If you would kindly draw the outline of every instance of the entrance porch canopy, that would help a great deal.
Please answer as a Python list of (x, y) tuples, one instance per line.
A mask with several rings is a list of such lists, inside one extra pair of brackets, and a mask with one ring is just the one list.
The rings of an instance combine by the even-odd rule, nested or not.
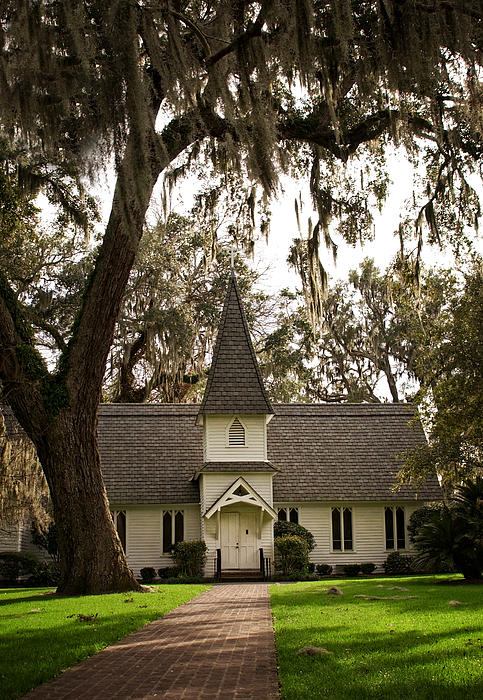
[(243, 477), (239, 477), (233, 483), (213, 505), (205, 512), (204, 517), (209, 520), (215, 513), (220, 511), (223, 507), (239, 503), (259, 507), (261, 514), (265, 513), (275, 521), (278, 517), (276, 512), (263, 498)]

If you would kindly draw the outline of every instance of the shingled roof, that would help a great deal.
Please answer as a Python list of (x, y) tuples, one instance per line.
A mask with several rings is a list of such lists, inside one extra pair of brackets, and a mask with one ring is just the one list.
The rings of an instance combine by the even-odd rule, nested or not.
[[(274, 405), (275, 415), (268, 425), (268, 463), (251, 463), (256, 471), (278, 468), (273, 479), (274, 501), (291, 503), (314, 501), (375, 501), (438, 500), (441, 496), (437, 478), (430, 479), (416, 491), (406, 486), (394, 493), (393, 486), (402, 463), (398, 455), (422, 442), (424, 437), (421, 427), (410, 423), (413, 413), (410, 406), (389, 404), (375, 405), (325, 405)], [(241, 472), (252, 471), (246, 463), (206, 463), (203, 458), (202, 429), (193, 423), (199, 409), (198, 405), (101, 405), (99, 415), (99, 435), (103, 474), (110, 500), (115, 504), (182, 503), (199, 502), (198, 486), (192, 476), (205, 471), (231, 471), (238, 466)]]
[[(414, 499), (416, 491), (404, 485), (394, 493), (393, 488), (402, 463), (398, 457), (405, 451), (422, 443), (425, 438), (420, 424), (412, 422), (413, 414), (412, 407), (404, 404), (288, 404), (275, 406), (275, 414), (268, 427), (268, 455), (270, 460), (279, 467), (280, 472), (273, 480), (274, 501), (363, 501), (382, 500), (401, 501)], [(436, 500), (441, 498), (441, 492), (435, 476), (423, 484), (417, 491), (417, 497), (422, 500)]]
[[(413, 414), (411, 406), (400, 404), (328, 404), (274, 404), (275, 414), (268, 426), (268, 464), (280, 470), (273, 477), (274, 503), (291, 503), (317, 501), (335, 502), (346, 501), (380, 501), (437, 500), (442, 497), (436, 477), (431, 478), (415, 491), (406, 486), (394, 493), (393, 487), (402, 462), (397, 456), (425, 440), (420, 425), (411, 422)], [(113, 404), (100, 406), (98, 431), (103, 475), (109, 498), (113, 505), (199, 503), (199, 490), (193, 474), (212, 468), (217, 471), (231, 471), (235, 463), (206, 463), (203, 458), (202, 428), (194, 424), (200, 405), (160, 405)], [(262, 464), (264, 470), (270, 469), (265, 463), (254, 463), (257, 472)], [(250, 471), (244, 463), (238, 463), (242, 471)], [(3, 413), (12, 418), (10, 408)]]
[(230, 278), (207, 384), (202, 403), (199, 410), (199, 416), (206, 414), (272, 414), (273, 410), (264, 386), (253, 347), (243, 307), (243, 306), (233, 270)]
[(199, 503), (199, 488), (192, 480), (195, 469), (203, 465), (202, 428), (195, 425), (195, 418), (200, 406), (167, 404), (159, 405), (133, 404), (102, 404), (99, 409), (98, 433), (103, 476), (109, 499), (113, 504), (186, 503)]

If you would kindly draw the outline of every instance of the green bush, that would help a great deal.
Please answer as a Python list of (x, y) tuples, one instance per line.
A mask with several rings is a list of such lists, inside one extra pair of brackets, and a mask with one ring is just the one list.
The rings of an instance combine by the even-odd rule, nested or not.
[(415, 538), (417, 535), (420, 528), (424, 525), (432, 521), (435, 517), (442, 516), (448, 507), (441, 503), (435, 503), (420, 507), (412, 513), (409, 519), (407, 527), (410, 542), (415, 545)]
[(317, 573), (321, 576), (327, 576), (332, 574), (333, 568), (331, 565), (327, 564), (318, 564), (316, 567)]
[(178, 570), (178, 576), (199, 577), (203, 577), (204, 568), (206, 561), (207, 544), (203, 541), (186, 541), (180, 542), (175, 545), (173, 556)]
[(315, 547), (315, 539), (311, 532), (302, 526), (298, 524), (287, 521), (276, 521), (274, 524), (274, 537), (276, 538), (288, 535), (295, 535), (304, 539), (307, 544), (308, 552), (312, 551)]
[(307, 572), (308, 566), (308, 546), (305, 539), (296, 535), (285, 535), (275, 538), (275, 547), (277, 555), (276, 562), (276, 567), (284, 577), (293, 574), (301, 572)]
[(153, 582), (155, 578), (156, 574), (155, 568), (153, 567), (144, 567), (140, 569), (140, 572), (142, 583), (149, 584)]
[(383, 565), (386, 574), (402, 575), (409, 573), (413, 573), (412, 557), (402, 555), (396, 551), (389, 554)]
[(16, 582), (19, 577), (31, 574), (33, 574), (35, 568), (38, 563), (38, 560), (36, 556), (30, 553), (25, 553), (10, 551), (0, 553), (0, 576), (10, 582)]
[(366, 575), (370, 575), (376, 569), (376, 565), (374, 563), (370, 562), (365, 562), (367, 563), (362, 563), (360, 566), (361, 572)]
[(348, 564), (343, 566), (343, 569), (346, 576), (357, 576), (361, 571), (361, 566), (358, 564)]
[(29, 586), (57, 586), (60, 582), (60, 570), (59, 565), (55, 562), (39, 562), (35, 567), (31, 576), (28, 578), (27, 582)]
[(158, 570), (158, 575), (160, 579), (164, 580), (169, 578), (173, 578), (177, 577), (178, 573), (178, 571), (177, 567), (172, 566), (170, 567), (163, 567), (159, 569)]
[(311, 574), (315, 573), (315, 563), (311, 562), (309, 562), (307, 569), (308, 569), (308, 573)]
[(478, 580), (482, 578), (483, 566), (483, 476), (478, 476), (473, 479), (468, 479), (456, 489), (449, 502), (438, 511), (431, 514), (414, 535), (414, 541), (417, 552), (415, 563), (417, 567), (435, 571), (454, 570), (461, 572), (466, 580)]

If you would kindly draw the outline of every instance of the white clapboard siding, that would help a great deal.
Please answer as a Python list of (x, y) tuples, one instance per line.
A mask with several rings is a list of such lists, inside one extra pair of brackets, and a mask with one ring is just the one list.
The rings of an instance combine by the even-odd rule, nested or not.
[(245, 429), (245, 446), (228, 446), (228, 432), (235, 415), (207, 415), (205, 419), (205, 460), (210, 461), (262, 461), (267, 458), (266, 439), (266, 420), (264, 415), (239, 415), (238, 417)]
[[(292, 505), (298, 507), (299, 515), (299, 523), (308, 529), (314, 536), (317, 545), (310, 555), (310, 560), (315, 563), (327, 563), (334, 567), (352, 563), (374, 562), (380, 568), (390, 552), (385, 549), (384, 514), (384, 506), (394, 504), (374, 503), (337, 503), (331, 504), (309, 503), (298, 504), (294, 502)], [(351, 507), (353, 519), (353, 539), (354, 551), (331, 551), (331, 507), (340, 505)], [(404, 504), (407, 525), (410, 516), (414, 510), (423, 504), (416, 503)], [(403, 553), (410, 551), (409, 540), (407, 535), (407, 550), (399, 550)], [(273, 507), (277, 510), (278, 504)]]
[(200, 527), (200, 513), (198, 505), (173, 505), (126, 507), (126, 544), (128, 565), (133, 570), (135, 575), (139, 575), (139, 570), (144, 567), (152, 567), (156, 569), (173, 564), (171, 556), (162, 554), (161, 529), (161, 519), (163, 510), (175, 509), (184, 511), (184, 540), (197, 540), (201, 538)]
[(203, 513), (211, 507), (240, 476), (244, 478), (260, 495), (270, 505), (272, 505), (272, 473), (256, 473), (252, 472), (242, 473), (220, 473), (207, 473), (203, 474), (200, 490), (202, 491), (202, 502), (204, 505)]

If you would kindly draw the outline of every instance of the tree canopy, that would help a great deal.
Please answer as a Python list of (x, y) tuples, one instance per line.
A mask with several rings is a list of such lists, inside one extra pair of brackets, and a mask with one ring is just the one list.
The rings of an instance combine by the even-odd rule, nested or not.
[[(116, 538), (102, 481), (96, 437), (96, 421), (106, 364), (130, 272), (136, 257), (153, 188), (162, 173), (170, 183), (197, 165), (217, 173), (222, 188), (234, 172), (250, 179), (244, 210), (252, 212), (260, 191), (262, 212), (281, 172), (299, 172), (308, 177), (318, 219), (296, 246), (294, 260), (302, 276), (312, 319), (320, 317), (324, 272), (318, 257), (320, 240), (333, 247), (328, 223), (336, 215), (348, 241), (362, 240), (371, 228), (371, 207), (383, 198), (387, 187), (386, 162), (388, 146), (402, 144), (423, 170), (424, 198), (414, 204), (416, 232), (422, 242), (423, 228), (437, 241), (448, 234), (460, 240), (468, 223), (474, 223), (480, 210), (467, 176), (481, 158), (481, 90), (478, 80), (483, 42), (481, 6), (468, 0), (392, 0), (312, 2), (308, 0), (287, 0), (219, 2), (172, 0), (64, 0), (39, 0), (30, 3), (8, 0), (2, 2), (0, 82), (0, 130), (14, 152), (26, 150), (31, 161), (41, 162), (47, 176), (61, 166), (81, 201), (80, 176), (91, 174), (114, 158), (117, 180), (110, 216), (82, 294), (81, 302), (53, 368), (38, 354), (38, 328), (23, 308), (22, 299), (7, 271), (0, 275), (0, 377), (6, 399), (36, 447), (52, 496), (63, 574), (60, 590), (73, 593), (121, 590), (136, 586)], [(5, 170), (10, 183), (24, 171), (20, 167)], [(355, 177), (348, 166), (356, 158), (361, 165)], [(250, 227), (241, 232), (250, 239)]]

